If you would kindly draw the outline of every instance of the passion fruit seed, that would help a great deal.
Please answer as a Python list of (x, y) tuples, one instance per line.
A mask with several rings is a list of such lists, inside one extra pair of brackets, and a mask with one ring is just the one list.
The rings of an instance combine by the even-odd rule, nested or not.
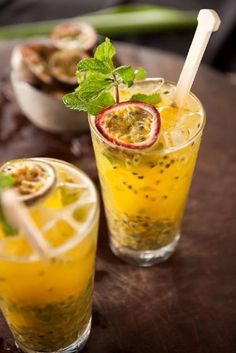
[(86, 23), (64, 23), (56, 27), (52, 33), (51, 38), (53, 43), (56, 48), (63, 49), (74, 49), (87, 50), (92, 49), (95, 45), (97, 41), (97, 35), (93, 27)]
[[(95, 124), (99, 132), (108, 140), (114, 144), (134, 149), (141, 149), (149, 147), (155, 143), (158, 137), (161, 123), (159, 111), (154, 106), (141, 102), (127, 101), (129, 102), (124, 102), (113, 105), (103, 110), (102, 112), (98, 114), (95, 120)], [(139, 160), (136, 161), (138, 164)]]
[(45, 197), (48, 193), (54, 186), (56, 182), (56, 174), (54, 168), (46, 162), (36, 161), (26, 161), (15, 161), (6, 163), (1, 169), (1, 171), (13, 177), (16, 181), (13, 187), (17, 190), (20, 196), (20, 200), (26, 204), (31, 205)]
[(178, 225), (170, 220), (166, 219), (152, 220), (150, 217), (145, 215), (145, 210), (142, 210), (142, 215), (130, 215), (126, 213), (111, 213), (111, 210), (106, 210), (110, 217), (111, 222), (110, 223), (112, 236), (112, 240), (120, 247), (124, 246), (131, 249), (140, 250), (154, 250), (159, 248), (169, 243), (175, 236)]

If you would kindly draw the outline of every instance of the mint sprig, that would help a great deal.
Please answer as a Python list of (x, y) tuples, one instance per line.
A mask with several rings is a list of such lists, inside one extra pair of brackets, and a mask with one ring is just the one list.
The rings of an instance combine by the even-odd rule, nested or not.
[(11, 186), (15, 183), (15, 179), (9, 175), (8, 175), (4, 173), (0, 173), (0, 191)]
[[(8, 236), (17, 234), (17, 230), (12, 226), (9, 224), (3, 212), (1, 205), (0, 206), (0, 226), (2, 226), (2, 228), (6, 236)], [(0, 173), (0, 192), (5, 189), (12, 186), (15, 183), (15, 179), (8, 175), (4, 173)]]
[(148, 95), (147, 95), (140, 93), (136, 93), (138, 94), (134, 94), (130, 99), (132, 101), (139, 101), (153, 105), (154, 105), (158, 104), (161, 100), (160, 94), (159, 93), (155, 93)]
[[(99, 45), (96, 50), (93, 58), (85, 58), (78, 63), (76, 75), (79, 85), (74, 92), (68, 94), (63, 97), (64, 104), (71, 109), (86, 111), (92, 115), (96, 115), (99, 113), (105, 108), (115, 103), (119, 103), (119, 87), (121, 84), (130, 87), (132, 86), (135, 80), (146, 78), (146, 71), (142, 68), (135, 69), (130, 65), (125, 65), (115, 68), (113, 63), (113, 59), (116, 54), (116, 50), (109, 38), (106, 38), (104, 42)], [(159, 97), (153, 95), (150, 99), (151, 104), (156, 104), (155, 98), (159, 101)], [(140, 95), (138, 100), (142, 100), (142, 96), (145, 99), (144, 102), (148, 103), (148, 95)], [(115, 91), (115, 99), (114, 96), (114, 89)]]

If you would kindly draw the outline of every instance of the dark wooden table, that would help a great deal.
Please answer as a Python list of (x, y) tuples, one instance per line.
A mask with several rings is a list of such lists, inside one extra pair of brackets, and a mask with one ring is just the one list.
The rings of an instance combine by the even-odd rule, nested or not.
[[(113, 256), (108, 247), (107, 231), (103, 215), (100, 228), (96, 273), (93, 323), (91, 337), (83, 352), (90, 353), (236, 353), (236, 301), (236, 261), (235, 250), (236, 228), (236, 106), (236, 89), (222, 75), (207, 68), (202, 67), (193, 89), (203, 102), (207, 112), (207, 124), (183, 225), (183, 234), (177, 253), (167, 262), (152, 268), (143, 269), (127, 265)], [(89, 134), (79, 136), (55, 135), (44, 132), (31, 125), (20, 112), (16, 105), (7, 81), (7, 76), (10, 52), (12, 44), (0, 44), (0, 82), (1, 86), (0, 107), (0, 163), (16, 157), (37, 156), (47, 156), (61, 158), (80, 166), (98, 183)], [(173, 81), (177, 79), (184, 59), (162, 52), (149, 50), (139, 47), (121, 45), (118, 50), (122, 62), (145, 66), (148, 70), (149, 76), (163, 76)], [(0, 318), (0, 353), (12, 353), (16, 351), (12, 338), (2, 318)]]

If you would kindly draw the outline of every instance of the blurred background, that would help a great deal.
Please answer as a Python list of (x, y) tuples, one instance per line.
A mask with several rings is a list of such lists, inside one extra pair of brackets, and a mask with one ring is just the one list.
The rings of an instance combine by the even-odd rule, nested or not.
[[(214, 35), (214, 41), (211, 41), (206, 54), (204, 58), (204, 62), (221, 71), (228, 73), (236, 73), (236, 47), (235, 43), (236, 33), (236, 0), (148, 0), (148, 2), (144, 0), (60, 0), (0, 0), (0, 26), (13, 24), (71, 17), (78, 16), (99, 10), (106, 9), (112, 6), (127, 4), (129, 5), (146, 4), (151, 4), (171, 7), (186, 10), (197, 11), (202, 8), (213, 8), (218, 12), (222, 20), (222, 26), (220, 31)], [(172, 52), (179, 54), (186, 55), (188, 49), (194, 32), (193, 28), (175, 30), (167, 29), (163, 32), (154, 32), (143, 34), (131, 34), (121, 35), (117, 34), (113, 39), (139, 44)]]

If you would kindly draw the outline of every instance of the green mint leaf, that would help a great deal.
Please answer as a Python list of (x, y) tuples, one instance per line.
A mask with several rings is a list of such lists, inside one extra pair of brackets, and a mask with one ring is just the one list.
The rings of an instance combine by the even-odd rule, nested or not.
[(72, 92), (74, 93), (71, 93), (64, 95), (63, 100), (63, 102), (66, 106), (67, 107), (73, 110), (79, 110), (86, 111), (86, 108), (80, 100), (77, 93), (76, 92)]
[(112, 72), (119, 78), (121, 82), (128, 85), (128, 87), (131, 87), (135, 78), (135, 71), (133, 67), (129, 65), (126, 65), (119, 67)]
[(117, 163), (121, 161), (116, 157), (112, 155), (112, 154), (107, 151), (103, 151), (102, 154), (112, 165), (114, 165), (119, 164)]
[(59, 187), (61, 199), (61, 203), (62, 201), (63, 206), (67, 206), (75, 202), (79, 199), (81, 193), (80, 189), (74, 188), (68, 188), (68, 186), (63, 185), (59, 186)]
[[(9, 235), (13, 235), (17, 234), (17, 230), (9, 224), (2, 210), (1, 205), (0, 206), (0, 224), (2, 227), (3, 231), (7, 237)], [(0, 173), (0, 191), (5, 189), (13, 185), (15, 182), (14, 178), (4, 173)]]
[(135, 72), (135, 79), (137, 80), (141, 80), (146, 78), (147, 74), (145, 69), (141, 67), (140, 67), (136, 69)]
[(107, 63), (111, 68), (114, 68), (112, 61), (112, 60), (116, 53), (116, 50), (114, 46), (111, 42), (109, 38), (106, 38), (105, 41), (98, 46), (95, 52), (94, 57), (95, 58)]
[(86, 79), (90, 79), (97, 80), (111, 80), (109, 81), (113, 80), (112, 76), (108, 74), (109, 75), (93, 71), (88, 71), (86, 75)]
[(8, 222), (4, 215), (1, 206), (0, 209), (0, 223), (2, 227), (3, 231), (6, 236), (16, 235), (18, 233), (17, 229), (16, 229), (8, 223)]
[(94, 77), (88, 77), (87, 79), (82, 82), (81, 83), (77, 91), (78, 97), (83, 100), (88, 99), (86, 100), (91, 100), (97, 98), (100, 94), (102, 92), (106, 90), (109, 90), (114, 84), (115, 83), (111, 80), (107, 79), (97, 79)]
[(100, 111), (109, 106), (115, 103), (114, 97), (108, 92), (102, 92), (96, 97), (92, 99), (84, 99), (80, 97), (79, 96), (76, 92), (65, 95), (63, 98), (63, 101), (66, 106), (71, 109), (83, 111), (85, 111), (92, 115), (96, 115), (101, 112)]
[[(88, 78), (96, 80), (107, 80), (109, 79), (109, 75), (107, 75), (97, 72), (93, 71), (89, 71), (85, 73), (78, 71), (77, 70), (76, 75), (79, 85), (84, 81), (88, 79)], [(74, 90), (77, 92), (79, 91), (79, 86)]]
[(161, 101), (160, 94), (156, 93), (149, 95), (142, 94), (140, 93), (136, 93), (138, 94), (134, 94), (130, 99), (130, 101), (140, 101), (148, 104), (155, 105), (159, 103)]
[(0, 173), (0, 191), (8, 187), (12, 186), (15, 182), (14, 178), (11, 177), (11, 176), (4, 173)]
[(115, 102), (115, 100), (111, 93), (107, 92), (102, 92), (99, 96), (92, 100), (88, 101), (87, 106), (87, 110), (90, 115), (94, 115), (95, 116), (100, 113), (103, 109), (114, 104)]
[(82, 72), (81, 72), (77, 70), (76, 72), (76, 76), (78, 84), (79, 84), (86, 79), (86, 73)]
[(93, 71), (104, 74), (110, 74), (112, 71), (110, 65), (107, 64), (106, 61), (102, 61), (96, 58), (87, 58), (80, 61), (77, 67), (77, 70), (81, 72)]

